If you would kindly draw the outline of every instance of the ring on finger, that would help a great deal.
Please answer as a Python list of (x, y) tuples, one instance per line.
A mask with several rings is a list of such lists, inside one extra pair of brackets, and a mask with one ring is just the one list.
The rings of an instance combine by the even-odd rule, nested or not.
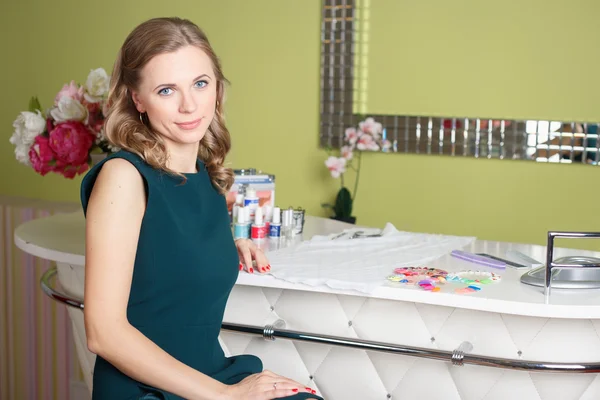
[(277, 387), (277, 382), (273, 383), (273, 386), (276, 391)]

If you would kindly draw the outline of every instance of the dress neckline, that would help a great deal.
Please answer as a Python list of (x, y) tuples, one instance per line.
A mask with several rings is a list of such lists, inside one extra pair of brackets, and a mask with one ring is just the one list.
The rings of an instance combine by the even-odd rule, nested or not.
[(196, 164), (197, 170), (196, 172), (182, 173), (186, 178), (188, 178), (200, 175), (202, 173), (204, 165), (203, 165), (202, 161), (198, 158), (196, 160)]

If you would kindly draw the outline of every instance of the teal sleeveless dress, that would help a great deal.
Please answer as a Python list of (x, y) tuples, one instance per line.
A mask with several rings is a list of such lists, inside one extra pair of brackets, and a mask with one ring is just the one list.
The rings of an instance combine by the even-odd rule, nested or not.
[[(112, 154), (90, 169), (83, 179), (80, 192), (84, 215), (87, 210), (88, 201), (100, 169), (107, 160), (118, 157), (126, 160), (135, 166), (143, 178), (147, 197), (147, 204), (140, 231), (127, 310), (128, 321), (170, 355), (189, 366), (226, 384), (235, 384), (248, 376), (262, 371), (262, 360), (252, 355), (226, 357), (218, 341), (219, 334), (227, 301), (239, 273), (239, 259), (231, 231), (225, 197), (214, 188), (203, 163), (197, 160), (198, 172), (185, 174), (187, 180), (184, 185), (181, 178), (155, 169), (138, 156), (130, 152), (122, 150)], [(107, 361), (97, 356), (93, 374), (93, 400), (110, 400), (154, 398), (173, 400), (181, 397), (139, 382), (122, 373)], [(296, 400), (319, 397), (305, 392), (286, 398)]]

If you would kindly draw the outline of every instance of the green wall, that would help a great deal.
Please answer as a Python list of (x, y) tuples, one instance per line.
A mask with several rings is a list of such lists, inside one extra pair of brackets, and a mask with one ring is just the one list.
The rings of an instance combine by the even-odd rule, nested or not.
[(600, 13), (600, 3), (596, 0), (512, 0), (492, 1), (470, 0), (422, 0), (418, 1), (363, 0), (366, 37), (366, 69), (362, 70), (367, 87), (366, 111), (370, 113), (496, 118), (577, 120), (594, 122), (600, 120), (600, 105), (598, 99), (600, 88), (600, 55), (597, 50), (600, 28), (596, 18)]
[[(29, 0), (15, 3), (9, 12), (2, 4), (0, 23), (5, 34), (0, 36), (0, 43), (10, 56), (2, 64), (2, 86), (5, 90), (0, 109), (0, 126), (4, 126), (4, 138), (0, 143), (0, 194), (77, 202), (80, 178), (69, 180), (53, 175), (42, 177), (16, 162), (8, 139), (12, 132), (11, 124), (18, 112), (26, 108), (30, 96), (36, 94), (46, 106), (62, 85), (72, 79), (82, 82), (90, 69), (101, 66), (110, 71), (116, 53), (126, 35), (136, 24), (150, 17), (175, 15), (190, 18), (204, 28), (223, 61), (225, 73), (232, 83), (226, 104), (227, 118), (233, 139), (233, 150), (228, 161), (235, 167), (256, 167), (277, 175), (277, 203), (281, 206), (304, 206), (310, 214), (324, 215), (319, 203), (332, 199), (340, 184), (328, 176), (323, 163), (328, 154), (318, 148), (320, 1), (265, 0), (175, 1), (169, 4), (162, 1), (127, 2), (110, 0), (96, 4), (64, 0), (59, 3)], [(355, 211), (359, 223), (381, 227), (388, 220), (401, 229), (476, 236), (480, 238), (519, 242), (544, 243), (547, 229), (598, 230), (598, 218), (594, 212), (599, 189), (596, 184), (600, 171), (595, 167), (572, 165), (545, 165), (528, 162), (464, 159), (444, 157), (386, 154), (367, 154), (364, 159)]]

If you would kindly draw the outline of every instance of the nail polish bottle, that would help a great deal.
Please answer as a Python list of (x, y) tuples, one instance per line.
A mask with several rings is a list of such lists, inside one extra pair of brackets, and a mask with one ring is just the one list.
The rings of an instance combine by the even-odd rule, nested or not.
[(234, 224), (237, 220), (237, 212), (240, 207), (243, 207), (244, 197), (243, 195), (238, 193), (236, 196), (236, 199), (233, 205), (232, 210), (232, 215), (233, 219), (232, 220)]
[(244, 207), (245, 219), (245, 220), (247, 235), (246, 237), (249, 238), (251, 237), (251, 227), (253, 222), (253, 218), (251, 216), (251, 211), (249, 207)]
[(256, 240), (260, 240), (265, 238), (267, 234), (267, 230), (265, 225), (263, 221), (263, 217), (262, 208), (256, 208), (254, 222), (251, 229), (251, 239)]
[(281, 211), (279, 207), (275, 207), (273, 210), (272, 222), (270, 223), (269, 230), (269, 237), (272, 238), (280, 238), (281, 236)]
[(244, 207), (248, 207), (250, 211), (250, 215), (251, 219), (253, 219), (256, 212), (257, 208), (259, 208), (259, 199), (256, 193), (256, 190), (252, 189), (253, 188), (248, 188), (244, 197)]
[(269, 232), (270, 228), (270, 224), (272, 220), (273, 214), (273, 206), (266, 204), (263, 208), (264, 221), (266, 228), (267, 233)]
[(237, 215), (237, 220), (234, 226), (234, 239), (244, 238), (248, 238), (248, 226), (246, 220), (246, 213), (244, 207), (239, 207)]
[(235, 203), (239, 206), (243, 206), (244, 202), (244, 195), (240, 193), (239, 192), (236, 196), (236, 198)]
[(291, 207), (282, 211), (282, 235), (287, 239), (291, 239), (293, 236), (293, 210)]

